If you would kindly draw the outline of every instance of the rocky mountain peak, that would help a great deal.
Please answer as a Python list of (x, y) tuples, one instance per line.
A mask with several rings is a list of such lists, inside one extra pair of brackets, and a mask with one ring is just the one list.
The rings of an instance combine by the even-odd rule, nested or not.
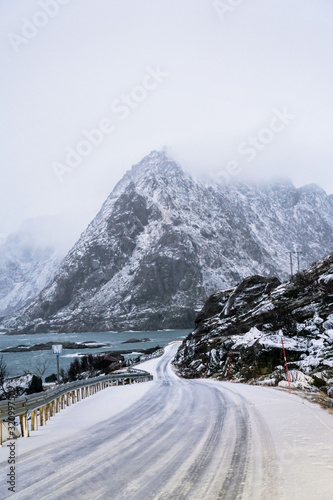
[(139, 190), (146, 190), (150, 188), (150, 192), (156, 188), (157, 183), (164, 184), (164, 186), (176, 181), (176, 179), (184, 179), (186, 176), (179, 164), (172, 159), (165, 151), (153, 151), (146, 156), (138, 163), (132, 166), (131, 170), (127, 171), (122, 179), (116, 186), (111, 195), (112, 197), (116, 196), (127, 187), (128, 184), (132, 182)]
[(153, 173), (162, 175), (169, 174), (174, 174), (178, 175), (183, 173), (183, 171), (179, 164), (167, 153), (164, 151), (158, 151), (154, 150), (149, 154), (142, 159), (139, 163), (132, 166), (131, 173), (133, 177), (141, 177), (148, 173)]

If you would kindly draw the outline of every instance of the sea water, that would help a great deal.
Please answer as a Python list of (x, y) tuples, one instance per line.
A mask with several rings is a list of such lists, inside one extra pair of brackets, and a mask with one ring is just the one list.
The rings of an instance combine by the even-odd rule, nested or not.
[[(164, 330), (160, 331), (146, 331), (142, 332), (132, 331), (126, 332), (60, 333), (6, 335), (4, 334), (0, 335), (0, 351), (8, 347), (12, 347), (20, 345), (25, 345), (30, 346), (43, 343), (51, 342), (55, 344), (60, 344), (63, 342), (101, 342), (106, 344), (106, 347), (77, 349), (63, 349), (63, 353), (60, 357), (60, 368), (67, 370), (75, 357), (80, 357), (89, 353), (100, 353), (110, 351), (118, 351), (121, 353), (129, 350), (136, 352), (140, 349), (146, 349), (158, 346), (162, 347), (175, 340), (182, 340), (189, 334), (191, 330)], [(48, 350), (12, 353), (4, 353), (0, 352), (7, 366), (10, 376), (20, 375), (26, 372), (34, 373), (36, 366), (41, 366), (42, 363), (46, 363), (46, 368), (44, 377), (56, 372), (57, 368), (56, 355), (52, 355), (52, 349)], [(122, 343), (132, 338), (141, 339), (148, 339), (150, 341), (130, 343)]]

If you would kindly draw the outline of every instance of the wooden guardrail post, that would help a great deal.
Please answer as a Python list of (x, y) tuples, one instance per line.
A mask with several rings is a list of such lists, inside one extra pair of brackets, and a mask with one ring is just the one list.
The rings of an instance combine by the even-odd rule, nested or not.
[(22, 437), (29, 437), (29, 431), (28, 422), (27, 413), (20, 415), (20, 421), (21, 433)]
[(38, 410), (33, 410), (31, 413), (31, 431), (39, 429), (38, 428), (37, 411)]
[(50, 417), (53, 417), (55, 412), (55, 401), (53, 400), (50, 404)]
[(44, 414), (45, 409), (44, 406), (42, 406), (39, 408), (40, 418), (40, 426), (44, 426), (45, 424), (45, 412)]
[(45, 425), (49, 418), (48, 417), (48, 405), (46, 405), (48, 404), (44, 405), (44, 411)]

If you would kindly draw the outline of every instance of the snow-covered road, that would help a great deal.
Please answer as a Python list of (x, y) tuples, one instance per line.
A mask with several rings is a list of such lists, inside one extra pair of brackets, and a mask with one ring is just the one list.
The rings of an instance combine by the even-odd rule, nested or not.
[(333, 416), (319, 407), (287, 393), (269, 388), (204, 380), (183, 380), (174, 375), (170, 362), (178, 346), (167, 346), (165, 356), (140, 365), (154, 374), (154, 382), (107, 389), (65, 410), (50, 421), (45, 428), (33, 433), (34, 437), (18, 440), (17, 493), (7, 492), (6, 477), (8, 470), (6, 447), (0, 450), (1, 498), (26, 499), (131, 499), (135, 500), (164, 499), (232, 500), (241, 499), (331, 500), (333, 496)]

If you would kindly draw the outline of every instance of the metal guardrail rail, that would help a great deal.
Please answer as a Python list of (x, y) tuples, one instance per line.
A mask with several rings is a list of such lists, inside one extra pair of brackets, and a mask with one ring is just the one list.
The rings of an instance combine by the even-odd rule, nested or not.
[(33, 411), (51, 402), (60, 397), (78, 389), (93, 386), (100, 383), (116, 380), (137, 379), (143, 378), (144, 379), (153, 380), (153, 376), (148, 372), (141, 370), (136, 370), (132, 369), (125, 373), (115, 374), (95, 377), (90, 379), (76, 381), (60, 385), (56, 388), (26, 396), (21, 396), (11, 400), (6, 400), (0, 401), (0, 421), (5, 420), (9, 417), (8, 410), (8, 401), (15, 408), (15, 417), (24, 414), (28, 411)]
[(42, 426), (46, 424), (47, 420), (66, 407), (76, 403), (87, 397), (115, 384), (118, 385), (120, 380), (124, 385), (127, 380), (129, 384), (136, 382), (141, 382), (153, 380), (153, 376), (148, 372), (141, 370), (130, 369), (128, 372), (96, 377), (64, 384), (53, 389), (48, 390), (44, 392), (5, 400), (0, 402), (0, 447), (5, 440), (13, 439), (18, 431), (16, 427), (16, 417), (19, 417), (20, 423), (20, 428), (22, 437), (30, 437), (29, 420), (31, 431), (38, 430), (38, 413), (39, 415), (39, 425)]

